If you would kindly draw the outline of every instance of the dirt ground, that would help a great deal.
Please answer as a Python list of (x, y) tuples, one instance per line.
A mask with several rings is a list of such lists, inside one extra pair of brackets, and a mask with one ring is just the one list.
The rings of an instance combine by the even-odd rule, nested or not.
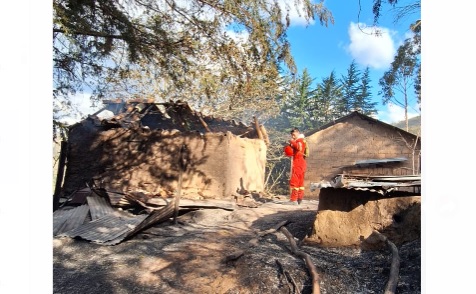
[[(391, 250), (367, 251), (348, 248), (322, 248), (304, 245), (300, 242), (311, 233), (317, 210), (318, 201), (308, 200), (297, 206), (289, 206), (272, 201), (260, 204), (256, 207), (238, 207), (233, 211), (218, 209), (205, 209), (189, 212), (180, 216), (176, 225), (172, 221), (158, 224), (114, 246), (106, 246), (79, 239), (53, 237), (53, 293), (73, 294), (78, 293), (100, 294), (115, 293), (211, 293), (215, 294), (280, 293), (312, 293), (312, 280), (304, 260), (291, 253), (289, 240), (280, 230), (258, 237), (258, 233), (271, 229), (281, 222), (287, 221), (286, 228), (294, 237), (300, 250), (310, 256), (319, 274), (320, 293), (383, 293), (389, 276), (391, 260)], [(398, 247), (401, 261), (399, 279), (396, 293), (421, 293), (421, 244), (419, 239)]]

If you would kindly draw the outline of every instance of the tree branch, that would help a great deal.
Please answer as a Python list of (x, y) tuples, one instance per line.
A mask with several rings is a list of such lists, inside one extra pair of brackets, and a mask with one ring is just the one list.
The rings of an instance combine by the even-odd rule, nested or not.
[(377, 235), (379, 239), (387, 244), (392, 253), (392, 261), (390, 271), (389, 279), (386, 285), (385, 289), (384, 294), (393, 294), (396, 292), (396, 288), (398, 283), (399, 270), (400, 264), (400, 260), (398, 250), (394, 243), (389, 240), (386, 236), (375, 230), (372, 232)]
[(318, 273), (309, 255), (303, 252), (298, 250), (296, 243), (293, 236), (292, 235), (285, 227), (281, 227), (279, 230), (287, 237), (290, 243), (291, 247), (291, 251), (297, 256), (301, 258), (305, 261), (307, 267), (310, 272), (312, 278), (312, 282), (313, 288), (312, 294), (320, 294), (319, 277)]

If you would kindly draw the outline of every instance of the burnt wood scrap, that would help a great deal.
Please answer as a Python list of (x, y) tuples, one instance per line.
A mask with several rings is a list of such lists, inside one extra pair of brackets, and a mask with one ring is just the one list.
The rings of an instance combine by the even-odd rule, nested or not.
[[(88, 118), (92, 120), (100, 120), (99, 125), (111, 128), (117, 127), (128, 128), (138, 124), (151, 129), (176, 129), (180, 131), (187, 131), (194, 130), (202, 133), (219, 132), (225, 132), (229, 131), (236, 135), (251, 138), (257, 138), (257, 131), (241, 122), (237, 123), (233, 120), (227, 120), (205, 115), (199, 112), (194, 111), (187, 103), (179, 100), (160, 103), (151, 100), (143, 99), (131, 99), (126, 101), (118, 100), (103, 100), (105, 107)], [(114, 115), (109, 118), (101, 118), (100, 113), (105, 110), (111, 111)]]
[[(235, 210), (235, 203), (229, 200), (217, 199), (206, 199), (202, 200), (188, 199), (180, 199), (180, 205), (179, 210), (202, 209), (222, 209), (231, 211)], [(162, 198), (154, 198), (149, 201), (149, 204), (152, 204), (161, 207), (168, 204), (171, 200)]]
[[(152, 194), (141, 192), (111, 192), (104, 189), (96, 193), (99, 194), (110, 199), (110, 202), (113, 207), (133, 209), (138, 209), (142, 208), (149, 212), (161, 209), (169, 204), (174, 199), (175, 194), (171, 192), (163, 192), (156, 194)], [(179, 210), (202, 209), (202, 208), (231, 210), (235, 210), (235, 202), (230, 200), (218, 199), (205, 199), (201, 200), (197, 199), (181, 199), (180, 201)]]
[[(283, 226), (289, 223), (289, 222), (290, 221), (286, 220), (281, 222), (269, 229), (263, 231), (257, 232), (256, 237), (255, 237), (248, 241), (249, 245), (247, 249), (254, 247), (259, 245), (259, 239), (266, 235), (271, 234), (276, 232)], [(224, 258), (224, 262), (227, 263), (232, 262), (230, 261), (235, 261), (245, 254), (245, 251), (240, 249), (228, 255)]]
[(312, 261), (311, 257), (306, 253), (303, 252), (299, 250), (292, 234), (283, 226), (278, 230), (280, 231), (287, 237), (290, 243), (292, 253), (301, 258), (304, 260), (312, 278), (312, 294), (320, 294), (319, 277), (319, 275), (315, 266)]
[(68, 199), (64, 202), (62, 206), (66, 205), (75, 206), (82, 205), (86, 203), (86, 198), (91, 195), (92, 191), (90, 188), (87, 187), (76, 191), (72, 193)]
[(62, 140), (61, 144), (60, 155), (59, 159), (56, 183), (53, 198), (53, 211), (57, 210), (59, 208), (61, 195), (62, 194), (61, 185), (63, 181), (64, 173), (66, 164), (67, 152), (67, 142)]
[(299, 290), (299, 286), (289, 272), (290, 271), (285, 270), (284, 266), (283, 265), (279, 260), (275, 260), (276, 264), (278, 265), (279, 271), (282, 275), (284, 275), (286, 279), (285, 280), (289, 288), (291, 293), (297, 293)]
[[(273, 227), (267, 230), (261, 231), (257, 233), (256, 237), (252, 238), (248, 243), (249, 245), (248, 249), (259, 245), (258, 243), (260, 238), (269, 234), (279, 231), (283, 233), (286, 236), (290, 243), (292, 253), (304, 260), (309, 271), (312, 279), (312, 294), (320, 294), (319, 275), (315, 266), (312, 261), (310, 255), (299, 250), (297, 245), (292, 234), (284, 226), (290, 222), (286, 220), (277, 224)], [(296, 282), (288, 272), (283, 268), (281, 263), (277, 259), (276, 262), (279, 267), (281, 271), (286, 277), (288, 284), (292, 284), (293, 287), (290, 288), (291, 293), (296, 293), (297, 289), (299, 288)], [(241, 249), (232, 254), (227, 256), (224, 261), (226, 262), (233, 261), (241, 257), (244, 253)]]

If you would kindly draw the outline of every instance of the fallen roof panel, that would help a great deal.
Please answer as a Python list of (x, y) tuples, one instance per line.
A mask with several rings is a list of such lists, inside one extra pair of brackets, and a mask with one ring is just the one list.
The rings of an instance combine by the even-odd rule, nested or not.
[(107, 201), (105, 198), (99, 196), (95, 193), (93, 191), (93, 196), (91, 196), (87, 197), (87, 201), (90, 208), (91, 215), (91, 219), (94, 220), (98, 219), (105, 215), (109, 214), (115, 211)]
[(56, 210), (53, 214), (53, 235), (57, 235), (74, 229), (82, 225), (86, 218), (89, 211), (89, 206), (86, 204), (79, 206), (72, 209), (64, 209)]
[(147, 217), (147, 215), (133, 215), (123, 211), (114, 211), (114, 212), (103, 216), (100, 218), (82, 225), (74, 230), (61, 234), (61, 236), (78, 237), (97, 243), (103, 243), (115, 239), (115, 238), (131, 231)]

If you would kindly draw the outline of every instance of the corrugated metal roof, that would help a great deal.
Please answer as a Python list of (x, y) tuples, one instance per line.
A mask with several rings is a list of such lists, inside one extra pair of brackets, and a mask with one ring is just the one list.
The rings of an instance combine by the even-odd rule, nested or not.
[(58, 235), (62, 233), (76, 228), (82, 225), (86, 218), (89, 211), (89, 205), (85, 204), (68, 210), (64, 209), (56, 210), (53, 214), (53, 235)]
[(362, 167), (374, 165), (378, 165), (396, 163), (405, 161), (409, 160), (405, 157), (398, 157), (396, 158), (392, 158), (374, 159), (370, 159), (360, 160), (356, 161), (352, 164), (341, 166), (335, 166), (335, 168), (339, 168), (358, 167)]
[(398, 157), (396, 158), (389, 158), (379, 159), (375, 159), (359, 160), (355, 162), (355, 165), (372, 164), (381, 163), (400, 162), (409, 160), (405, 157)]
[(117, 243), (126, 236), (127, 233), (131, 231), (145, 219), (148, 215), (133, 215), (124, 211), (114, 211), (97, 219), (82, 225), (75, 229), (61, 234), (61, 236), (78, 237), (97, 243), (104, 243), (115, 239), (121, 237)]
[[(169, 219), (173, 214), (175, 205), (173, 201), (169, 202), (166, 206), (149, 214), (142, 214), (136, 215), (120, 210), (113, 210), (108, 213), (109, 209), (105, 207), (110, 205), (106, 201), (93, 198), (102, 198), (96, 196), (87, 198), (95, 208), (96, 212), (92, 212), (97, 218), (89, 222), (83, 224), (71, 230), (65, 231), (57, 236), (73, 237), (71, 238), (79, 237), (103, 245), (114, 245), (119, 243), (126, 238), (136, 233), (153, 225), (162, 220)], [(102, 212), (107, 214), (99, 216)]]
[(311, 192), (317, 189), (326, 188), (343, 188), (361, 190), (367, 190), (384, 194), (389, 191), (396, 190), (401, 187), (421, 187), (421, 175), (395, 176), (379, 176), (357, 175), (352, 175), (338, 174), (330, 181), (322, 181), (318, 183), (311, 183), (310, 188)]
[(130, 204), (130, 202), (125, 198), (125, 194), (121, 192), (119, 192), (107, 191), (107, 195), (110, 201), (111, 205), (115, 206), (119, 206), (122, 203), (126, 203)]
[(87, 197), (87, 201), (90, 208), (91, 217), (92, 221), (100, 218), (105, 215), (112, 213), (115, 211), (107, 201), (105, 198), (99, 196), (95, 193), (93, 191), (93, 196), (91, 196)]

